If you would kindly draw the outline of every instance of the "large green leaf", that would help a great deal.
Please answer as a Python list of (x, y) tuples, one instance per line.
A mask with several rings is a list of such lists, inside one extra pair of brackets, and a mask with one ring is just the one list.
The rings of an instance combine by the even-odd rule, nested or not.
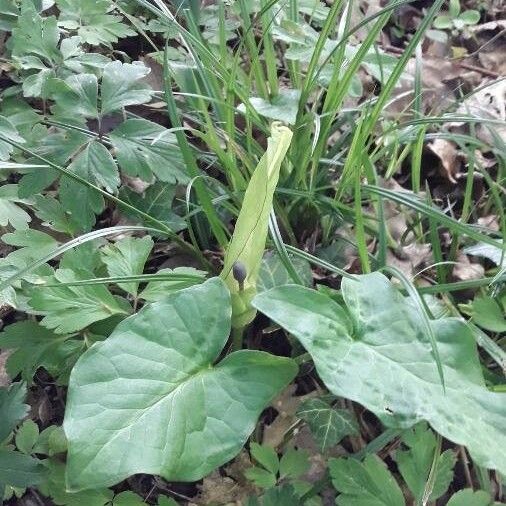
[(122, 171), (131, 176), (137, 176), (146, 181), (151, 181), (155, 174), (160, 181), (175, 183), (180, 182), (188, 182), (189, 178), (173, 133), (161, 126), (144, 119), (128, 119), (111, 132), (109, 136), (115, 150), (115, 154)]
[(431, 321), (438, 344), (446, 380), (446, 392), (442, 388), (428, 338), (424, 332), (422, 323), (401, 294), (382, 274), (375, 273), (343, 280), (342, 289), (348, 312), (326, 295), (298, 286), (287, 286), (276, 288), (258, 295), (253, 302), (254, 306), (296, 336), (312, 356), (320, 376), (332, 393), (357, 401), (373, 412), (388, 426), (408, 427), (421, 420), (427, 420), (435, 430), (456, 443), (467, 445), (472, 456), (480, 465), (506, 472), (506, 455), (502, 450), (506, 445), (506, 398), (503, 394), (490, 392), (485, 388), (474, 340), (467, 326), (459, 319), (447, 318)]
[[(292, 136), (291, 130), (277, 123), (273, 123), (266, 152), (262, 157), (252, 176), (245, 193), (240, 213), (235, 226), (234, 234), (225, 254), (224, 265), (221, 276), (225, 281), (232, 295), (233, 313), (232, 323), (234, 327), (242, 327), (249, 323), (255, 316), (256, 312), (251, 306), (251, 301), (256, 292), (256, 285), (260, 269), (268, 228), (269, 215), (272, 209), (273, 195), (278, 181), (281, 164), (289, 147)], [(246, 271), (243, 287), (239, 285), (233, 274), (233, 268), (236, 262), (242, 264)]]
[(253, 429), (257, 418), (270, 401), (296, 374), (297, 368), (292, 360), (256, 351), (241, 351), (231, 354), (213, 367), (229, 336), (231, 315), (230, 296), (224, 283), (217, 277), (205, 283), (170, 295), (158, 302), (146, 306), (137, 314), (122, 322), (106, 341), (93, 345), (78, 361), (71, 374), (64, 425), (69, 445), (67, 465), (67, 482), (69, 489), (74, 490), (112, 485), (135, 473), (159, 474), (170, 481), (196, 481), (236, 455)]

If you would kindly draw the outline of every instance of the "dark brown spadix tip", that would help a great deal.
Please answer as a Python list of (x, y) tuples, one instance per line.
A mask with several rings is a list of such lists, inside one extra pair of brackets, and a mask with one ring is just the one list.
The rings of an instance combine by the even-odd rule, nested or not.
[(234, 279), (238, 282), (239, 286), (239, 290), (242, 291), (244, 288), (244, 282), (247, 276), (247, 271), (246, 267), (243, 262), (239, 261), (235, 261), (233, 265), (232, 271)]

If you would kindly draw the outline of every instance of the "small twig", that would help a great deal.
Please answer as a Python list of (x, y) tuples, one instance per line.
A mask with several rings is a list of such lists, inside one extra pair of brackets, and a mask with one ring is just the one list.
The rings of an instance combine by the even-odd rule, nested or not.
[(473, 482), (470, 471), (469, 466), (469, 462), (468, 460), (466, 451), (464, 446), (460, 446), (459, 448), (459, 452), (460, 456), (463, 466), (464, 470), (464, 474), (468, 485), (470, 489), (474, 488), (473, 486)]
[(502, 75), (497, 72), (492, 71), (481, 67), (469, 64), (464, 62), (459, 62), (461, 63), (457, 63), (458, 66), (465, 69), (473, 71), (495, 78), (498, 78)]

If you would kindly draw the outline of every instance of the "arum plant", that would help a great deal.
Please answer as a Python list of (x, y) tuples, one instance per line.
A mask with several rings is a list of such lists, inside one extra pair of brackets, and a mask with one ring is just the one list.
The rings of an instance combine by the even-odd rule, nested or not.
[(255, 309), (251, 306), (251, 302), (256, 292), (256, 284), (260, 268), (269, 226), (269, 217), (272, 207), (273, 197), (279, 177), (282, 162), (290, 145), (292, 134), (290, 129), (274, 121), (272, 126), (267, 148), (252, 176), (245, 193), (241, 210), (237, 220), (234, 233), (225, 255), (224, 266), (221, 275), (228, 287), (232, 296), (232, 327), (240, 329), (252, 321), (256, 313)]

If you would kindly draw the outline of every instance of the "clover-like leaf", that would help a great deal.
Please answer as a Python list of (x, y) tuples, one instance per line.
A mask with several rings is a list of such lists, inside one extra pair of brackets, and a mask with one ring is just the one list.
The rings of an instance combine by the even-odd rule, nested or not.
[(382, 274), (375, 273), (343, 280), (342, 289), (348, 312), (327, 296), (299, 286), (278, 287), (258, 295), (252, 304), (298, 338), (312, 356), (319, 375), (332, 393), (349, 398), (360, 403), (373, 412), (388, 426), (408, 427), (421, 420), (426, 420), (440, 434), (458, 444), (466, 445), (475, 461), (481, 465), (506, 473), (506, 454), (502, 450), (506, 445), (506, 406), (504, 394), (490, 392), (485, 387), (474, 340), (467, 326), (456, 318), (445, 318), (431, 321), (438, 344), (446, 382), (446, 392), (441, 386), (430, 343), (418, 316), (400, 293)]
[(69, 446), (67, 462), (67, 486), (72, 490), (109, 486), (135, 473), (153, 473), (175, 481), (193, 481), (201, 478), (236, 455), (249, 436), (259, 415), (272, 399), (296, 375), (297, 367), (291, 359), (277, 357), (263, 352), (246, 350), (233, 353), (214, 365), (228, 338), (231, 325), (230, 295), (224, 283), (217, 277), (205, 283), (170, 295), (161, 301), (146, 306), (137, 314), (121, 322), (106, 341), (94, 344), (78, 361), (71, 374), (64, 426)]

